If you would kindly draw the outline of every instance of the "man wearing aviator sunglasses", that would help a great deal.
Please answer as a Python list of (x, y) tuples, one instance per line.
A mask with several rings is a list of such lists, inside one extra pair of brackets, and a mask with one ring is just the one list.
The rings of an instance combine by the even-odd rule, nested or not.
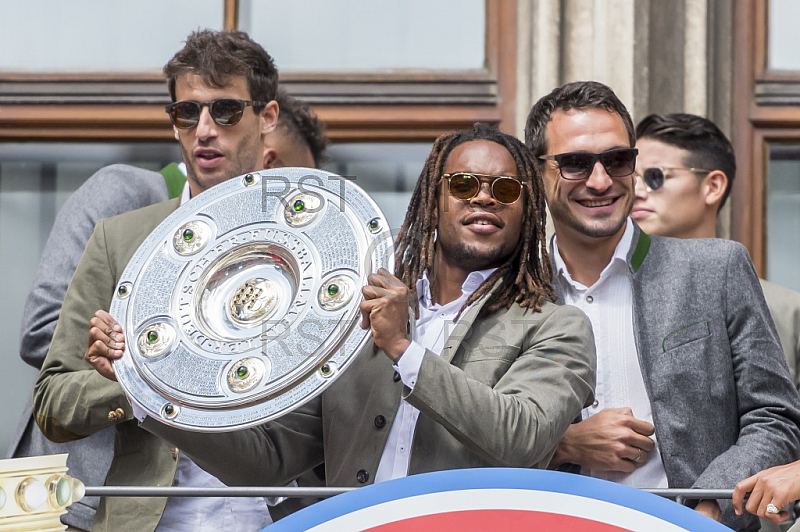
[[(112, 426), (116, 428), (115, 454), (105, 483), (112, 485), (151, 485), (222, 486), (220, 481), (200, 468), (176, 448), (139, 428), (125, 394), (115, 380), (107, 355), (122, 354), (122, 329), (104, 309), (109, 307), (119, 275), (143, 239), (182, 202), (227, 179), (263, 168), (267, 157), (264, 140), (275, 131), (278, 113), (277, 96), (277, 70), (271, 57), (244, 33), (203, 31), (190, 34), (185, 46), (164, 66), (170, 94), (176, 105), (170, 106), (170, 115), (187, 169), (187, 184), (181, 197), (99, 221), (74, 274), (62, 306), (60, 320), (34, 391), (34, 417), (46, 436), (58, 442), (74, 440)], [(259, 530), (272, 521), (263, 498), (102, 498), (92, 526), (92, 531), (172, 531)], [(103, 356), (107, 379), (90, 367)], [(91, 339), (87, 349), (87, 330)]]
[[(731, 143), (721, 130), (709, 119), (695, 115), (679, 113), (666, 115), (655, 114), (645, 117), (637, 126), (637, 143), (643, 168), (640, 172), (643, 179), (636, 182), (636, 196), (632, 216), (643, 229), (652, 234), (682, 238), (714, 238), (716, 234), (716, 219), (728, 196), (736, 173), (735, 153)], [(800, 389), (800, 293), (761, 279), (762, 289), (780, 338), (791, 373)]]
[[(562, 302), (579, 307), (590, 317), (595, 334), (598, 365), (596, 401), (582, 412), (581, 420), (568, 428), (557, 449), (550, 467), (561, 467), (640, 488), (679, 488), (732, 489), (746, 472), (755, 472), (767, 465), (791, 461), (800, 449), (800, 397), (793, 386), (747, 251), (737, 243), (718, 240), (679, 240), (646, 235), (629, 216), (633, 205), (636, 164), (635, 133), (630, 114), (609, 87), (596, 82), (574, 82), (555, 89), (532, 106), (526, 126), (526, 142), (543, 167), (545, 191), (556, 231), (551, 246), (555, 274), (554, 285)], [(737, 530), (758, 530), (758, 521), (750, 516), (736, 516), (730, 501), (702, 500), (694, 509)], [(705, 167), (700, 164), (663, 166)]]

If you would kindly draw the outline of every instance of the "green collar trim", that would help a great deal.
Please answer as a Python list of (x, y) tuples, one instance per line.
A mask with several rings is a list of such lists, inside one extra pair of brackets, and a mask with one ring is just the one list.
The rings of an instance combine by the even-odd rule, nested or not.
[(630, 266), (635, 274), (641, 266), (649, 250), (651, 243), (651, 239), (649, 235), (640, 230), (636, 247), (630, 259)]
[(170, 199), (180, 197), (186, 182), (186, 177), (180, 170), (179, 165), (173, 162), (160, 170), (160, 172), (164, 178)]

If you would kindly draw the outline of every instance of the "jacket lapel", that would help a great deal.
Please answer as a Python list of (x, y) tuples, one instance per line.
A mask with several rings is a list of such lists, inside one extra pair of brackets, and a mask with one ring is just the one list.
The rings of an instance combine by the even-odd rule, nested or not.
[(471, 328), (481, 309), (495, 290), (499, 287), (501, 280), (498, 280), (489, 292), (483, 297), (477, 301), (459, 318), (446, 342), (441, 354), (441, 357), (449, 363), (451, 363), (454, 356), (462, 342)]

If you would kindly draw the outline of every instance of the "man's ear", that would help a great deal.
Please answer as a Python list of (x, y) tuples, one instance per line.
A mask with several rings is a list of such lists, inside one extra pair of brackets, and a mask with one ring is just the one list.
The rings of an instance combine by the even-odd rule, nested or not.
[(265, 147), (264, 152), (264, 168), (267, 169), (274, 168), (277, 160), (277, 152), (274, 148), (270, 147)]
[(701, 188), (706, 205), (719, 205), (723, 197), (728, 184), (728, 179), (724, 172), (719, 170), (715, 170), (706, 175), (701, 184)]
[(279, 113), (279, 108), (278, 104), (274, 99), (266, 104), (260, 115), (262, 122), (261, 133), (262, 137), (274, 131), (277, 125)]

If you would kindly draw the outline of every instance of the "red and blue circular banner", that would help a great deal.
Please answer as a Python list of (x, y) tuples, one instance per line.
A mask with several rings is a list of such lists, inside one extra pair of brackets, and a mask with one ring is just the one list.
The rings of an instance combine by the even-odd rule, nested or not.
[(268, 532), (412, 532), (425, 531), (448, 532), (484, 532), (488, 530), (501, 530), (505, 532), (529, 532), (533, 530), (597, 532), (730, 532), (730, 529), (670, 500), (626, 486), (588, 477), (550, 471), (522, 469), (487, 468), (444, 471), (412, 476), (366, 487), (328, 499), (291, 515), (269, 527)]

